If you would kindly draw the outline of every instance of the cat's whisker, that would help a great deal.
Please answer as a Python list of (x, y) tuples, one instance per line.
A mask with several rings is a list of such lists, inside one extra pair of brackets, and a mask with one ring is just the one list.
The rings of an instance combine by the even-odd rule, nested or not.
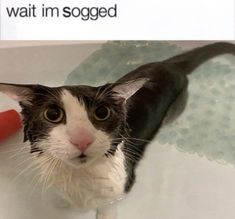
[(22, 145), (20, 148), (16, 148), (7, 150), (5, 150), (5, 148), (0, 149), (4, 151), (0, 151), (0, 155), (2, 153), (11, 153), (12, 152), (24, 150), (25, 149), (30, 147), (27, 147), (27, 145)]
[(19, 167), (24, 164), (30, 161), (31, 159), (33, 162), (33, 158), (31, 157), (29, 157), (25, 159), (16, 165), (18, 166), (16, 167)]
[(136, 148), (130, 147), (126, 147), (122, 150), (125, 152), (130, 152), (137, 155), (142, 155), (142, 154), (140, 150), (136, 150)]
[(9, 153), (17, 151), (21, 152), (19, 151), (23, 151), (27, 149), (28, 151), (30, 149), (29, 145), (22, 145), (21, 147), (17, 148), (13, 148), (8, 150), (0, 151), (0, 153)]
[[(128, 147), (128, 145), (131, 146), (135, 147), (133, 148), (135, 149), (131, 149), (136, 153), (142, 154), (142, 151), (139, 147), (138, 149), (138, 145), (129, 143), (128, 143), (124, 145), (123, 149), (124, 151), (128, 149), (131, 150), (130, 147)], [(117, 142), (113, 142), (114, 144)], [(119, 143), (118, 141), (117, 143)]]
[[(48, 88), (44, 87), (46, 88), (42, 87), (42, 89), (49, 93), (49, 94), (55, 98), (55, 100), (58, 100), (58, 97), (51, 91), (50, 90), (51, 88), (46, 87)], [(53, 90), (53, 91), (59, 93), (55, 90)]]
[(142, 148), (138, 148), (138, 145), (129, 143), (128, 144), (127, 143), (123, 149), (124, 151), (127, 150), (132, 150), (132, 151), (137, 153), (142, 154)]
[(97, 92), (96, 93), (94, 98), (92, 98), (91, 107), (93, 108), (95, 106), (95, 102), (98, 98), (98, 95), (101, 89), (101, 87), (99, 87)]
[(4, 158), (11, 159), (14, 157), (18, 156), (19, 155), (30, 154), (30, 151), (22, 150), (20, 151), (11, 151), (4, 153), (0, 153), (0, 155), (4, 155)]
[[(48, 173), (48, 179), (46, 180), (50, 179), (52, 174), (53, 174), (53, 172), (57, 165), (58, 161), (57, 159), (53, 159), (52, 162), (50, 170)], [(49, 185), (47, 180), (48, 187), (49, 189), (50, 185), (50, 183)]]
[(50, 166), (50, 169), (48, 170), (48, 174), (44, 184), (45, 186), (46, 191), (48, 189), (53, 185), (53, 181), (51, 181), (51, 177), (53, 173), (59, 162), (59, 160), (57, 159), (52, 159)]
[(29, 155), (31, 154), (27, 151), (22, 152), (16, 153), (6, 158), (3, 159), (6, 160), (12, 160), (13, 159), (25, 157), (25, 155)]
[(126, 156), (126, 154), (127, 154), (132, 156), (138, 159), (142, 157), (142, 155), (140, 154), (138, 154), (132, 151), (125, 150), (124, 152)]
[(49, 167), (47, 166), (49, 165), (45, 166), (45, 163), (42, 167), (40, 172), (41, 172), (40, 181), (42, 185), (42, 191), (41, 192), (43, 195), (46, 189), (46, 181), (47, 183), (46, 176), (47, 178), (46, 172), (47, 172)]
[(134, 140), (144, 142), (152, 142), (149, 140), (137, 138), (127, 137), (122, 136), (124, 137), (118, 138), (114, 138), (114, 140)]
[(55, 159), (51, 157), (47, 157), (41, 162), (41, 166), (43, 170), (42, 171), (42, 178), (41, 178), (43, 182), (42, 193), (43, 193), (47, 190), (48, 186), (48, 182), (49, 178), (50, 177), (52, 172), (53, 172), (54, 167)]
[(102, 94), (101, 93), (100, 97), (104, 98), (108, 96), (114, 92), (112, 90), (108, 90), (111, 88), (109, 87), (110, 88), (106, 88)]
[(9, 144), (1, 143), (0, 145), (4, 145), (4, 148), (9, 147), (21, 145), (25, 145), (28, 143), (24, 142), (16, 142), (14, 143)]
[[(57, 96), (55, 96), (57, 95), (48, 90), (48, 93), (54, 98), (56, 99), (54, 100), (59, 100)], [(48, 98), (49, 95), (43, 95)], [(56, 93), (57, 93), (55, 90), (53, 91)], [(41, 96), (42, 96), (42, 95), (41, 94)]]
[[(31, 192), (30, 193), (30, 197), (32, 197), (32, 196), (35, 191), (37, 187), (40, 183), (40, 179), (39, 181), (40, 176), (38, 174), (34, 176), (31, 182), (32, 187), (33, 185)], [(36, 179), (36, 183), (34, 185), (34, 182)]]
[(96, 98), (97, 99), (104, 97), (106, 97), (108, 94), (112, 93), (112, 90), (110, 89), (112, 85), (110, 85), (112, 84), (108, 85), (102, 92), (101, 89), (99, 90), (97, 95)]
[(147, 141), (146, 142), (151, 141), (149, 140), (141, 138), (138, 138), (130, 137), (126, 129), (126, 136), (124, 136), (120, 133), (119, 133), (122, 138), (128, 139), (132, 139), (140, 141), (145, 141), (143, 142)]
[(133, 155), (125, 154), (125, 157), (130, 161), (135, 162), (139, 160), (137, 158), (132, 156)]
[(20, 177), (27, 172), (27, 174), (30, 168), (32, 171), (32, 167), (36, 166), (35, 165), (35, 163), (31, 163), (30, 165), (25, 168), (21, 171), (20, 171), (19, 175), (18, 173), (17, 175), (12, 181), (12, 183), (16, 183), (16, 182), (19, 178)]
[[(127, 154), (133, 158), (134, 155), (136, 159), (137, 157), (138, 159), (142, 157), (142, 153), (141, 149), (140, 149), (136, 147), (133, 149), (128, 147), (124, 147), (123, 150)], [(133, 146), (135, 146), (134, 144)]]
[(27, 174), (31, 173), (33, 171), (37, 170), (37, 163), (33, 162), (34, 161), (32, 157), (30, 157), (26, 159), (22, 162), (18, 164), (17, 163), (17, 167), (18, 167), (30, 161), (31, 160), (32, 162), (28, 165), (30, 166), (28, 166), (21, 171), (13, 180), (14, 183), (19, 177), (27, 172)]

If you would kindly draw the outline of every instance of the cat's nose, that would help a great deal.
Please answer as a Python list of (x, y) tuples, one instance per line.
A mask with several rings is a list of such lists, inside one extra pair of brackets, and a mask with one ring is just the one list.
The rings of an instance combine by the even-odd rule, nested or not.
[(72, 142), (72, 144), (78, 148), (81, 152), (85, 152), (92, 142), (92, 141), (83, 140), (83, 138), (81, 141), (77, 142)]
[(88, 131), (82, 128), (78, 130), (77, 129), (76, 133), (73, 133), (73, 135), (70, 135), (70, 142), (82, 152), (86, 151), (89, 146), (93, 143), (94, 139), (91, 133)]

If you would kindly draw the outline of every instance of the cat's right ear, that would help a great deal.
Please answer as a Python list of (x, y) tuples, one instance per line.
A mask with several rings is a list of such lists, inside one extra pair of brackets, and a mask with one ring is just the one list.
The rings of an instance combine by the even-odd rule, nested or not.
[(115, 85), (112, 89), (115, 94), (114, 96), (124, 98), (122, 99), (126, 100), (136, 93), (138, 90), (142, 88), (147, 81), (149, 81), (149, 79), (147, 78), (139, 78), (134, 80), (133, 80), (125, 82), (126, 83), (119, 83)]
[(1, 92), (7, 95), (14, 100), (22, 103), (29, 104), (30, 104), (33, 97), (34, 92), (33, 91), (34, 85), (24, 85), (14, 84), (0, 83), (0, 92)]

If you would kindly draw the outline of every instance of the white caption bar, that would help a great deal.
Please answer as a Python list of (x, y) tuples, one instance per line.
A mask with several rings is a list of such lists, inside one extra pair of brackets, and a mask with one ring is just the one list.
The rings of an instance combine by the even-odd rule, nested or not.
[(234, 0), (147, 0), (143, 1), (123, 0), (70, 0), (66, 1), (62, 0), (9, 0), (1, 0), (1, 39), (20, 40), (38, 40), (42, 39), (63, 40), (112, 40), (116, 39), (135, 40), (234, 40), (235, 29), (234, 25), (235, 21), (234, 4)]

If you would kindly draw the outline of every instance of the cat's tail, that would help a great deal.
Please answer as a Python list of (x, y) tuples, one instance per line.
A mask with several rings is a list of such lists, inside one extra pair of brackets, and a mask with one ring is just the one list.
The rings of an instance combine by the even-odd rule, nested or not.
[(210, 59), (216, 56), (226, 54), (231, 54), (235, 55), (235, 44), (224, 42), (219, 42), (217, 43), (211, 44), (201, 47), (192, 50), (179, 55), (173, 57), (164, 61), (164, 62), (175, 65), (178, 68), (185, 74), (189, 74), (196, 68), (201, 64)]

